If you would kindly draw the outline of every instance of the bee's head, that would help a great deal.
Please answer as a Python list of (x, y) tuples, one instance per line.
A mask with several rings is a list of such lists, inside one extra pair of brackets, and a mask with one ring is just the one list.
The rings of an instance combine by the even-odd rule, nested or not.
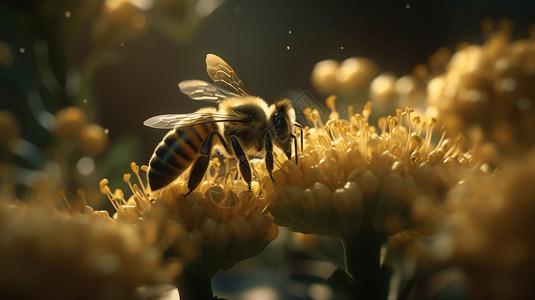
[(285, 98), (282, 98), (270, 106), (271, 114), (275, 114), (276, 113), (284, 115), (289, 121), (292, 125), (295, 121), (295, 111), (292, 104), (290, 100)]
[(293, 134), (293, 125), (295, 122), (295, 111), (290, 100), (286, 99), (281, 99), (270, 106), (269, 129), (274, 143), (282, 149), (289, 159), (291, 156), (291, 134)]

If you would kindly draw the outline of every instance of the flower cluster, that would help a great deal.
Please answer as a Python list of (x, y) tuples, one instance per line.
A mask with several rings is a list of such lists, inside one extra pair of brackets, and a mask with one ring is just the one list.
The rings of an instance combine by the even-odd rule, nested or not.
[(88, 123), (88, 118), (86, 112), (79, 108), (72, 106), (59, 110), (55, 115), (55, 126), (53, 131), (55, 136), (60, 140), (71, 139), (76, 142), (76, 146), (81, 153), (90, 156), (95, 156), (100, 154), (107, 148), (108, 142), (108, 137), (106, 133), (106, 130), (99, 125), (94, 123)]
[(472, 153), (462, 151), (462, 139), (454, 140), (444, 139), (444, 133), (436, 146), (432, 146), (432, 132), (435, 120), (424, 120), (411, 114), (413, 110), (398, 111), (397, 116), (379, 119), (378, 129), (367, 122), (371, 107), (368, 103), (361, 114), (353, 115), (349, 121), (331, 120), (324, 126), (305, 130), (306, 143), (297, 165), (291, 161), (283, 162), (281, 168), (274, 172), (275, 184), (271, 187), (268, 179), (263, 180), (265, 197), (270, 202), (269, 211), (274, 215), (276, 223), (298, 232), (340, 237), (357, 233), (361, 231), (371, 230), (388, 236), (429, 222), (436, 211), (436, 204), (442, 200), (449, 187), (462, 178), (461, 166), (476, 167)]
[(141, 35), (147, 31), (147, 20), (145, 14), (137, 7), (129, 1), (125, 1), (117, 0), (113, 1), (107, 0), (101, 8), (101, 11), (96, 20), (93, 30), (93, 38), (96, 44), (100, 46), (100, 47), (105, 46), (109, 47), (118, 41), (132, 39)]
[(334, 60), (324, 60), (319, 62), (315, 65), (311, 75), (311, 80), (316, 89), (321, 93), (325, 95), (336, 94), (348, 94), (357, 93), (360, 91), (366, 91), (370, 83), (378, 73), (378, 68), (375, 62), (367, 58), (361, 57), (351, 57), (340, 63)]
[(505, 163), (501, 173), (492, 175), (481, 174), (470, 179), (450, 193), (447, 204), (452, 211), (450, 218), (434, 241), (433, 252), (435, 259), (442, 264), (451, 265), (461, 265), (466, 272), (473, 292), (477, 299), (526, 299), (532, 297), (532, 281), (535, 270), (535, 241), (533, 237), (535, 225), (533, 217), (535, 213), (535, 186), (535, 153), (531, 152), (519, 161)]
[[(139, 184), (130, 184), (130, 174), (125, 175), (125, 180), (130, 186), (133, 194), (127, 201), (120, 189), (112, 193), (106, 180), (101, 181), (101, 190), (108, 195), (117, 210), (116, 218), (134, 221), (148, 219), (160, 220), (164, 233), (171, 224), (178, 224), (185, 230), (185, 234), (178, 239), (169, 239), (167, 254), (171, 256), (190, 258), (185, 266), (182, 276), (176, 279), (181, 296), (187, 299), (193, 297), (211, 297), (210, 279), (221, 269), (228, 269), (238, 262), (259, 254), (278, 234), (278, 227), (273, 224), (271, 216), (266, 211), (267, 203), (259, 199), (258, 192), (248, 192), (244, 183), (234, 180), (237, 173), (236, 168), (227, 168), (224, 176), (218, 177), (221, 165), (216, 157), (212, 162), (211, 170), (197, 191), (186, 197), (183, 196), (187, 191), (186, 181), (182, 180), (186, 173), (176, 181), (163, 189), (153, 192), (143, 182), (139, 175), (140, 168), (132, 163), (132, 169), (138, 178)], [(164, 208), (154, 214), (156, 207)], [(145, 165), (141, 169), (147, 171)], [(256, 191), (259, 185), (254, 185)]]
[[(417, 230), (423, 233), (433, 229), (444, 215), (442, 203), (450, 187), (462, 179), (472, 170), (480, 167), (472, 152), (463, 152), (463, 139), (451, 140), (445, 138), (445, 131), (434, 147), (432, 142), (435, 119), (425, 120), (413, 114), (413, 109), (397, 110), (396, 116), (378, 119), (378, 127), (370, 125), (367, 120), (371, 113), (371, 103), (367, 103), (361, 114), (352, 115), (349, 121), (330, 119), (326, 125), (304, 130), (305, 144), (297, 164), (289, 160), (282, 162), (280, 168), (273, 173), (274, 183), (266, 176), (261, 183), (263, 195), (270, 203), (268, 209), (273, 214), (275, 223), (297, 232), (338, 237), (344, 246), (345, 272), (335, 272), (330, 280), (336, 285), (346, 282), (346, 296), (367, 299), (385, 299), (387, 291), (383, 283), (389, 280), (389, 272), (383, 270), (381, 249), (386, 243), (389, 236)], [(317, 116), (312, 112), (311, 119), (317, 123)]]
[(143, 284), (148, 285), (169, 282), (181, 269), (177, 263), (162, 265), (159, 250), (150, 246), (144, 234), (136, 228), (123, 224), (117, 224), (104, 213), (94, 213), (89, 207), (84, 214), (59, 211), (45, 203), (26, 205), (20, 202), (12, 203), (2, 200), (0, 204), (0, 286), (0, 292), (4, 297), (16, 299), (36, 298), (45, 299), (135, 299), (141, 296), (136, 289)]
[(456, 52), (445, 64), (445, 73), (432, 79), (427, 85), (427, 105), (435, 108), (439, 113), (438, 119), (440, 123), (446, 125), (450, 131), (467, 133), (472, 129), (477, 128), (482, 130), (486, 139), (495, 143), (506, 153), (517, 153), (535, 145), (535, 140), (531, 133), (535, 128), (535, 106), (533, 102), (535, 98), (535, 89), (532, 84), (535, 79), (535, 43), (533, 39), (525, 40), (510, 41), (509, 33), (511, 24), (503, 20), (499, 30), (491, 33), (484, 45), (466, 45)]
[[(54, 115), (51, 131), (55, 140), (48, 148), (46, 153), (49, 160), (43, 176), (48, 184), (54, 181), (57, 186), (65, 189), (67, 195), (72, 195), (76, 189), (83, 188), (86, 193), (86, 199), (89, 204), (94, 207), (103, 207), (102, 204), (104, 198), (98, 191), (98, 172), (99, 162), (109, 154), (104, 152), (109, 149), (109, 142), (108, 131), (100, 125), (89, 121), (89, 110), (74, 106), (70, 106), (59, 110)], [(70, 198), (73, 206), (83, 208), (83, 203)]]
[[(369, 58), (359, 57), (351, 57), (340, 63), (334, 60), (324, 60), (319, 62), (315, 65), (311, 75), (311, 81), (317, 91), (324, 95), (334, 95), (338, 96), (343, 104), (348, 105), (363, 104), (368, 101), (372, 102), (374, 106), (374, 112), (382, 115), (387, 114), (391, 114), (399, 107), (413, 107), (419, 109), (425, 99), (426, 94), (425, 89), (426, 82), (425, 78), (428, 73), (427, 67), (419, 66), (415, 68), (413, 74), (399, 77), (390, 72), (381, 72), (376, 63)], [(436, 113), (430, 112), (425, 115), (433, 115)], [(443, 53), (442, 50), (437, 53)]]

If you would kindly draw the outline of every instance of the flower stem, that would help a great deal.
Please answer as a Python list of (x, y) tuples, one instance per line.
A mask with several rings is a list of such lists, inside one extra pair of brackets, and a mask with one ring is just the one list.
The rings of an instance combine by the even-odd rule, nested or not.
[(187, 273), (182, 275), (176, 283), (177, 288), (179, 292), (180, 298), (182, 300), (192, 300), (196, 299), (205, 300), (214, 299), (211, 283), (211, 279), (212, 278), (196, 274)]
[(344, 247), (345, 269), (348, 274), (352, 276), (354, 280), (357, 299), (386, 299), (388, 288), (388, 283), (384, 280), (380, 263), (381, 252), (380, 254), (381, 247), (386, 240), (386, 236), (372, 230), (365, 230), (356, 234), (344, 236), (340, 238)]

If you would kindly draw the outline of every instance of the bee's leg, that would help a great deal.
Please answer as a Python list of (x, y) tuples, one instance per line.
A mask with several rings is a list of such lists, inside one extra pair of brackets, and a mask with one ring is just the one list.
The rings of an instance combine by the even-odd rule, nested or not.
[[(294, 123), (294, 126), (298, 127), (299, 129), (300, 127), (300, 133), (301, 133), (300, 137), (301, 147), (301, 151), (303, 151), (303, 144), (304, 146), (303, 138), (304, 140), (303, 133), (303, 125), (302, 125), (298, 123)], [(296, 154), (297, 152), (297, 147), (296, 149)]]
[(183, 196), (185, 197), (189, 195), (198, 186), (205, 174), (208, 167), (210, 161), (210, 157), (212, 146), (212, 138), (215, 131), (213, 131), (208, 134), (201, 147), (200, 151), (200, 155), (195, 161), (190, 173), (187, 186), (189, 191)]
[(298, 162), (298, 155), (297, 140), (296, 136), (293, 134), (289, 135), (293, 138), (294, 142), (295, 154), (295, 159), (297, 165)]
[(252, 175), (250, 166), (247, 157), (237, 139), (233, 136), (231, 136), (231, 143), (235, 154), (239, 161), (239, 166), (240, 172), (242, 176), (246, 182), (248, 186), (248, 191), (251, 191), (251, 187)]
[(275, 181), (272, 174), (274, 165), (273, 154), (273, 146), (271, 138), (271, 136), (268, 130), (264, 131), (264, 138), (266, 154), (265, 158), (266, 168), (273, 183)]

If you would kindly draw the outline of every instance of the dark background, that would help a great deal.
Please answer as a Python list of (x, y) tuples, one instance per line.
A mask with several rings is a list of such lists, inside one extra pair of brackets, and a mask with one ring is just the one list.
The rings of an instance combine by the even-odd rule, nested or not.
[[(535, 22), (535, 3), (531, 1), (487, 1), (451, 0), (400, 1), (386, 0), (348, 1), (250, 1), (228, 0), (208, 17), (192, 39), (187, 44), (177, 44), (153, 30), (141, 37), (116, 46), (120, 59), (118, 63), (99, 68), (94, 85), (94, 100), (98, 110), (97, 121), (106, 128), (112, 141), (128, 133), (135, 133), (142, 142), (141, 163), (147, 162), (155, 146), (166, 132), (142, 126), (143, 120), (158, 114), (192, 112), (205, 104), (189, 100), (178, 91), (177, 83), (186, 79), (209, 79), (205, 71), (204, 59), (207, 53), (217, 54), (231, 64), (253, 92), (269, 101), (276, 99), (284, 90), (295, 88), (307, 90), (316, 98), (321, 99), (310, 84), (310, 74), (315, 63), (324, 59), (343, 60), (352, 56), (365, 56), (377, 62), (383, 71), (390, 71), (400, 75), (409, 73), (416, 64), (426, 61), (427, 57), (441, 46), (453, 48), (461, 42), (481, 43), (484, 39), (480, 27), (480, 20), (488, 16), (495, 19), (510, 18), (514, 24), (513, 37), (528, 37), (528, 25)], [(32, 1), (7, 1), (1, 3), (0, 40), (29, 49), (33, 40), (41, 34), (37, 28), (35, 33), (18, 30), (20, 22), (31, 22)], [(11, 83), (0, 82), (0, 108), (16, 111), (24, 124), (24, 112), (20, 105), (24, 100)], [(29, 54), (23, 58), (23, 67), (31, 85), (40, 84), (35, 71), (35, 64)], [(40, 135), (23, 125), (23, 137), (41, 146)], [(58, 101), (48, 108), (53, 112), (68, 103)], [(27, 17), (15, 18), (9, 12), (14, 12)]]

